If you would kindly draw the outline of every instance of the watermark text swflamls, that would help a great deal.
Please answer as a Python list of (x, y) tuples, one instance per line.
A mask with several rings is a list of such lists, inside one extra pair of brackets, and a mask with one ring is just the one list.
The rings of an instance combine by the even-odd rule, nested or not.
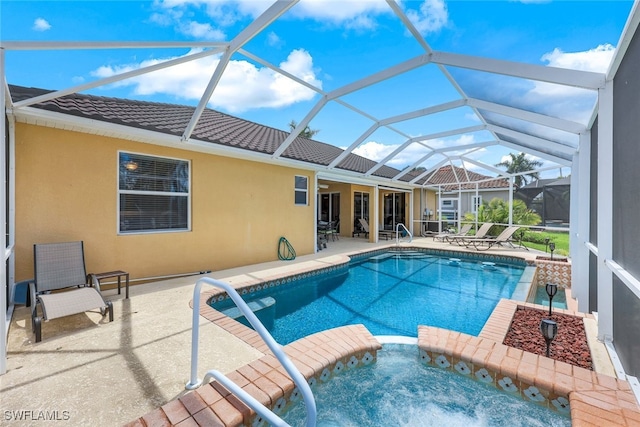
[(3, 413), (5, 421), (66, 421), (70, 420), (70, 411), (64, 410), (26, 410), (22, 409), (20, 410), (4, 410)]

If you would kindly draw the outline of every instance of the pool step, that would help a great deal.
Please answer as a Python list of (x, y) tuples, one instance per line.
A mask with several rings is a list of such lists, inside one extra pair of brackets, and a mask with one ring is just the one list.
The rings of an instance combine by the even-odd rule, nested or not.
[[(246, 302), (249, 307), (264, 325), (268, 329), (272, 328), (275, 317), (275, 306), (276, 300), (272, 297), (264, 297)], [(221, 313), (248, 326), (251, 326), (238, 307), (234, 305), (234, 306), (220, 311)]]
[(432, 258), (433, 256), (424, 252), (418, 251), (394, 251), (396, 252), (391, 252), (391, 253), (393, 257), (402, 258), (423, 259), (428, 258)]
[(381, 262), (388, 259), (392, 258), (413, 259), (421, 259), (432, 258), (432, 255), (427, 254), (423, 252), (417, 251), (392, 251), (368, 258), (368, 261), (373, 262)]

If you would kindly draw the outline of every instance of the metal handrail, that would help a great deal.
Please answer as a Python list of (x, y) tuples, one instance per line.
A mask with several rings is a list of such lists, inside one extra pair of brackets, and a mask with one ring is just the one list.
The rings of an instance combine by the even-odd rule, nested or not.
[(399, 235), (400, 227), (404, 228), (404, 229), (407, 233), (409, 235), (409, 239), (408, 243), (411, 243), (413, 236), (411, 232), (408, 229), (403, 223), (398, 223), (396, 226), (396, 245), (400, 244), (399, 243)]
[(279, 361), (290, 376), (302, 395), (307, 413), (307, 426), (315, 427), (317, 420), (317, 411), (314, 397), (307, 381), (285, 353), (281, 345), (276, 342), (268, 331), (238, 293), (230, 284), (209, 277), (205, 277), (198, 280), (195, 285), (193, 299), (192, 332), (191, 367), (190, 381), (186, 385), (187, 389), (192, 390), (199, 387), (203, 382), (212, 377), (219, 381), (252, 409), (270, 423), (277, 426), (290, 426), (287, 423), (247, 393), (217, 370), (209, 370), (202, 381), (197, 378), (199, 325), (200, 289), (205, 284), (224, 289)]

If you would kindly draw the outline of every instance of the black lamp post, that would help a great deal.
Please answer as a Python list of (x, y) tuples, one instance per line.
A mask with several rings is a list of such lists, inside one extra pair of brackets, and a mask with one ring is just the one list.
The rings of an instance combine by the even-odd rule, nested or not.
[(556, 284), (547, 283), (545, 287), (546, 292), (549, 297), (549, 316), (551, 316), (552, 312), (552, 300), (553, 298), (556, 294), (558, 285)]
[(553, 255), (555, 248), (555, 244), (554, 242), (550, 242), (549, 244), (549, 248), (551, 255), (551, 260), (553, 260)]
[(544, 239), (545, 245), (545, 253), (547, 253), (548, 249), (548, 247), (550, 239), (551, 238), (547, 237)]
[(550, 355), (550, 344), (555, 338), (557, 334), (557, 323), (550, 319), (543, 319), (540, 324), (540, 330), (545, 340), (546, 344), (546, 356), (549, 357)]

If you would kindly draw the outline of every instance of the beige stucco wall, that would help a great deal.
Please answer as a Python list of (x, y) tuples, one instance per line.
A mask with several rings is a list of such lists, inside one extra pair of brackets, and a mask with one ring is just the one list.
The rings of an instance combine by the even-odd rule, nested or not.
[[(302, 170), (93, 135), (17, 123), (16, 135), (16, 282), (33, 276), (33, 243), (84, 240), (87, 271), (95, 272), (123, 269), (136, 278), (209, 270), (216, 270), (277, 259), (278, 238), (285, 235), (299, 255), (313, 253), (315, 244), (314, 221), (315, 198), (312, 192), (313, 172)], [(191, 205), (192, 231), (129, 235), (118, 235), (117, 188), (119, 150), (191, 160)], [(309, 206), (294, 206), (294, 175), (306, 175), (309, 179)]]

